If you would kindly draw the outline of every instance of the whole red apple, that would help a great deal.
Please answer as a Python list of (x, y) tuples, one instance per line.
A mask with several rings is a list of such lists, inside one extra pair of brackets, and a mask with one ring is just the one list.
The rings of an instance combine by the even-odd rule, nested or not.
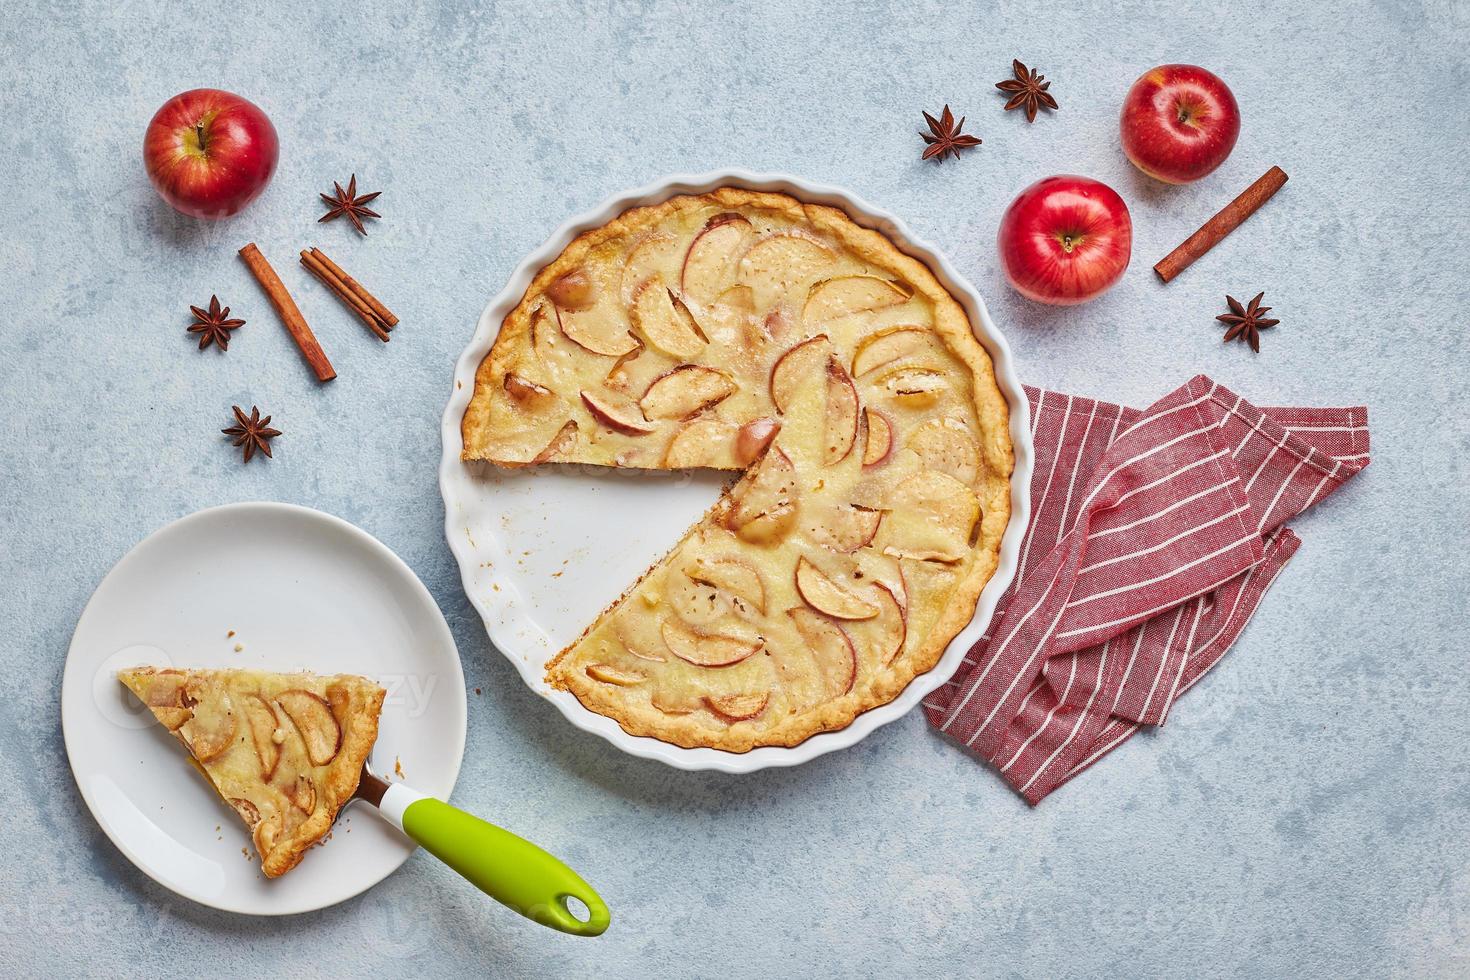
[(1146, 174), (1170, 183), (1181, 184), (1196, 181), (1216, 169), (1231, 154), (1240, 132), (1240, 112), (1232, 92), (1220, 78), (1202, 67), (1173, 63), (1149, 70), (1134, 83), (1125, 98), (1120, 121), (1123, 150), (1130, 160)]
[(1119, 280), (1130, 262), (1132, 233), (1130, 213), (1121, 197), (1107, 185), (1084, 176), (1062, 175), (1045, 178), (1025, 189), (1005, 211), (998, 233), (998, 246), (1005, 273), (1012, 286), (1029, 299), (1056, 305), (1083, 303), (1107, 290)]
[(265, 113), (251, 102), (235, 94), (215, 89), (195, 89), (180, 94), (167, 101), (154, 115), (145, 134), (144, 161), (152, 185), (168, 204), (187, 215), (217, 220), (235, 214), (261, 193), (272, 177), (278, 160), (279, 146), (276, 131)]

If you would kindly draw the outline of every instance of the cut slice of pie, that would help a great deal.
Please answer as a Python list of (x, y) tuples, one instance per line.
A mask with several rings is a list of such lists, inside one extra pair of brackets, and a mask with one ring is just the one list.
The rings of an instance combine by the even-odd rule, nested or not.
[(324, 839), (338, 812), (356, 790), (362, 767), (375, 743), (385, 690), (369, 679), (353, 675), (280, 674), (246, 669), (188, 670), (141, 667), (120, 671), (118, 677), (152, 712), (157, 720), (183, 743), (196, 767), (249, 827), (266, 877), (277, 877), (297, 866), (306, 849)]

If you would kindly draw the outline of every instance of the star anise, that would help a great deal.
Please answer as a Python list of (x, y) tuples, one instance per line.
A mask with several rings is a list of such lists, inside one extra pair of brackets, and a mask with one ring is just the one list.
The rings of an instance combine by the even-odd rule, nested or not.
[(1048, 90), (1050, 83), (1045, 81), (1045, 76), (1038, 73), (1033, 69), (1028, 69), (1020, 60), (1013, 60), (1013, 78), (996, 83), (996, 87), (1011, 96), (1004, 106), (1005, 111), (1023, 107), (1029, 123), (1034, 121), (1040, 108), (1045, 107), (1054, 110), (1059, 109), (1058, 103)]
[(930, 128), (930, 133), (919, 132), (922, 138), (928, 145), (922, 155), (923, 160), (934, 158), (942, 162), (948, 154), (959, 158), (959, 151), (980, 145), (982, 141), (975, 136), (960, 134), (965, 120), (962, 116), (956, 124), (950, 108), (946, 103), (939, 120), (924, 111), (923, 115)]
[(1216, 320), (1229, 325), (1223, 341), (1228, 342), (1239, 338), (1248, 343), (1254, 352), (1260, 351), (1259, 332), (1279, 324), (1280, 320), (1264, 316), (1273, 308), (1260, 305), (1265, 292), (1260, 292), (1245, 307), (1236, 299), (1227, 295), (1227, 301), (1232, 313), (1217, 315)]
[(243, 447), (244, 462), (249, 463), (257, 449), (267, 457), (272, 455), (268, 440), (283, 434), (280, 430), (269, 427), (271, 416), (261, 417), (257, 407), (253, 405), (251, 413), (248, 417), (239, 406), (232, 406), (237, 424), (222, 430), (223, 434), (232, 437), (232, 446)]
[(245, 324), (245, 320), (229, 318), (230, 309), (226, 306), (222, 308), (216, 296), (212, 294), (207, 311), (197, 306), (189, 306), (196, 321), (187, 328), (188, 332), (200, 334), (198, 349), (202, 350), (212, 342), (218, 345), (221, 350), (228, 350), (229, 332)]
[(362, 221), (362, 217), (381, 218), (380, 214), (364, 206), (380, 196), (381, 192), (375, 192), (358, 197), (356, 193), (355, 172), (351, 177), (345, 192), (339, 182), (334, 182), (335, 198), (324, 193), (320, 194), (321, 199), (332, 209), (320, 218), (318, 222), (327, 222), (345, 214), (360, 234), (366, 235), (366, 230)]

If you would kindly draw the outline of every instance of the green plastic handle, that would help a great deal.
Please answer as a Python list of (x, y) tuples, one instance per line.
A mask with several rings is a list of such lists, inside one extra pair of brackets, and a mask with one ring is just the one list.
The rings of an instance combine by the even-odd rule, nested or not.
[[(415, 801), (404, 810), (402, 821), (406, 834), (495, 900), (540, 924), (577, 936), (597, 936), (604, 932), (611, 921), (608, 906), (586, 882), (563, 862), (529, 841), (437, 799), (427, 798)], [(575, 918), (565, 904), (568, 898), (578, 898), (590, 912), (586, 922)]]

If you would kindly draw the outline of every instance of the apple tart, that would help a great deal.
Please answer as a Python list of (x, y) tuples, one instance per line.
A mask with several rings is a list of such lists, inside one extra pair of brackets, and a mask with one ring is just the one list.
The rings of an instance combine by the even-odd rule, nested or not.
[(342, 806), (352, 797), (376, 737), (385, 690), (367, 678), (351, 675), (278, 674), (254, 670), (182, 670), (141, 667), (119, 672), (119, 678), (186, 747), (193, 762), (225, 802), (237, 812), (249, 828), (265, 875), (274, 878), (295, 868), (308, 848), (325, 838)]
[(743, 751), (762, 745), (792, 745), (896, 697), (914, 676), (930, 669), (973, 614), (978, 595), (994, 570), (1007, 518), (1012, 457), (1007, 404), (963, 310), (927, 267), (838, 210), (775, 194), (725, 188), (633, 210), (579, 237), (537, 274), (481, 364), (463, 423), (464, 458), (508, 466), (562, 462), (656, 469), (706, 467), (742, 473), (700, 522), (548, 667), (548, 681), (628, 730), (683, 746)]

